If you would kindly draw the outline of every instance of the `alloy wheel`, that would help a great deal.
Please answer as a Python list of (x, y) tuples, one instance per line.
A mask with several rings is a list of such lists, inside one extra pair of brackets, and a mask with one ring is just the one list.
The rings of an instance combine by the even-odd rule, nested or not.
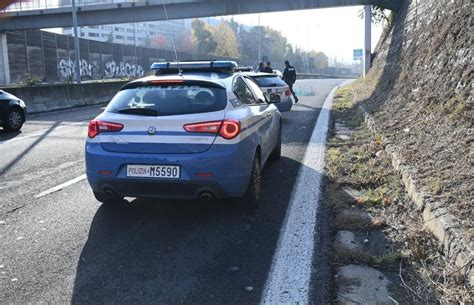
[(22, 115), (18, 110), (14, 110), (12, 111), (11, 111), (8, 118), (8, 122), (11, 129), (15, 130), (20, 128), (21, 125), (23, 120)]

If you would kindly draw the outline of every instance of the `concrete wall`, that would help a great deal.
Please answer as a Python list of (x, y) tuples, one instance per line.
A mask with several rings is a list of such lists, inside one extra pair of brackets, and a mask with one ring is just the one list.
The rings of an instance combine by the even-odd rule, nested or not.
[(35, 113), (61, 109), (106, 103), (110, 100), (126, 81), (112, 81), (101, 83), (83, 83), (79, 85), (75, 84), (51, 85), (33, 86), (35, 87), (2, 88), (6, 91), (24, 100), (28, 108), (28, 113)]

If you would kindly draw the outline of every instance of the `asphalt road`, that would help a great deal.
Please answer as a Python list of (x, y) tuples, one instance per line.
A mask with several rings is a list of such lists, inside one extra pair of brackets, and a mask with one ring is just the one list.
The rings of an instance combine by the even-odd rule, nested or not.
[[(132, 199), (131, 204), (122, 206), (101, 206), (94, 198), (85, 179), (37, 199), (38, 194), (84, 174), (84, 143), (87, 121), (102, 111), (100, 107), (91, 107), (29, 117), (21, 133), (7, 134), (0, 130), (0, 303), (52, 302), (95, 303), (258, 303), (267, 280), (276, 246), (299, 169), (313, 128), (324, 100), (334, 86), (341, 84), (343, 80), (300, 80), (295, 87), (300, 93), (300, 101), (291, 112), (283, 114), (283, 159), (267, 164), (263, 174), (263, 203), (257, 211), (250, 211), (242, 207), (238, 201), (217, 201), (209, 203), (182, 201)], [(322, 204), (317, 229), (310, 294), (312, 302), (319, 304), (328, 303), (333, 297), (331, 271), (327, 256), (331, 229), (328, 223), (328, 213)]]

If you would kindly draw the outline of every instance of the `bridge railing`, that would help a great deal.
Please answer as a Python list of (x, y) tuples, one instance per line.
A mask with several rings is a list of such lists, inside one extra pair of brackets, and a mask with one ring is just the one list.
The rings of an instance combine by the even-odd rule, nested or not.
[[(15, 12), (37, 10), (52, 9), (66, 7), (71, 7), (71, 0), (29, 0), (25, 1), (20, 1), (10, 5), (5, 9), (1, 12)], [(118, 0), (76, 0), (76, 6), (79, 7), (89, 6), (96, 5), (113, 4), (124, 3), (130, 3), (134, 2), (136, 3), (145, 2), (148, 0), (134, 0), (130, 1)]]

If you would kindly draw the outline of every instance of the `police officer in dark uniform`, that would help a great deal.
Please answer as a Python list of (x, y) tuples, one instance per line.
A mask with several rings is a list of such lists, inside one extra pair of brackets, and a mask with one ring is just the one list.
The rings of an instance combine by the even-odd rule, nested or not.
[(273, 70), (271, 66), (271, 62), (269, 60), (268, 62), (267, 60), (266, 65), (263, 70), (263, 72), (269, 73), (273, 73)]
[(288, 60), (286, 60), (285, 63), (285, 69), (283, 75), (283, 80), (288, 84), (290, 91), (292, 94), (295, 100), (295, 103), (298, 103), (298, 99), (293, 90), (293, 84), (295, 83), (296, 79), (296, 71), (294, 67), (290, 65)]

